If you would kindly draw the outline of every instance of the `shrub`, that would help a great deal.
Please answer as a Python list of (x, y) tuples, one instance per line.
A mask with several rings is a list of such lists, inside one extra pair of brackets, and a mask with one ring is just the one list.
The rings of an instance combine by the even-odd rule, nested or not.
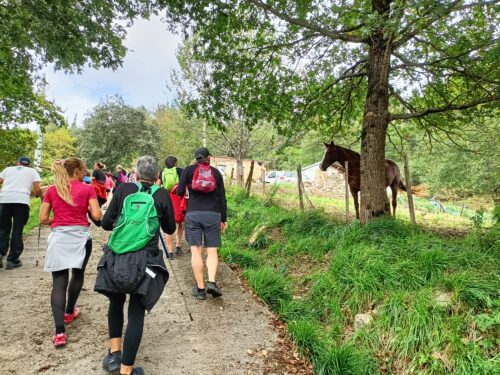
[(302, 320), (292, 321), (288, 323), (288, 330), (292, 340), (299, 348), (302, 355), (309, 354), (313, 354), (320, 352), (324, 338), (322, 338), (322, 327), (317, 321), (309, 320)]
[(358, 350), (349, 344), (334, 347), (325, 350), (317, 356), (313, 358), (313, 362), (314, 374), (319, 375), (374, 375), (379, 373), (374, 360), (369, 355)]
[(247, 270), (243, 273), (252, 288), (261, 299), (272, 308), (276, 310), (279, 308), (282, 303), (292, 300), (291, 284), (289, 280), (269, 267), (264, 267), (257, 270)]
[(220, 250), (220, 254), (223, 258), (226, 263), (231, 264), (237, 264), (244, 268), (254, 268), (258, 267), (259, 263), (259, 259), (257, 255), (253, 253), (245, 251), (233, 250), (222, 247)]

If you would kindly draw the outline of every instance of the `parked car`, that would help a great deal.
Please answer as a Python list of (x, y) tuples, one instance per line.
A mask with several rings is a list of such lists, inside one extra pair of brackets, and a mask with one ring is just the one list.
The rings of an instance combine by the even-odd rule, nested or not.
[(265, 182), (268, 183), (272, 184), (279, 183), (296, 183), (297, 181), (297, 174), (296, 172), (284, 171), (271, 171), (266, 174), (265, 178)]

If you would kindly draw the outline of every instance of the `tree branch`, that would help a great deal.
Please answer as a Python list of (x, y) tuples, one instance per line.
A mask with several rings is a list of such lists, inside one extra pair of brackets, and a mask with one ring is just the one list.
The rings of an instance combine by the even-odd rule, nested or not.
[[(406, 28), (402, 30), (401, 34), (401, 38), (394, 43), (394, 50), (395, 50), (413, 38), (421, 32), (421, 30), (424, 30), (429, 27), (435, 22), (455, 12), (479, 6), (492, 5), (500, 2), (500, 0), (484, 1), (480, 1), (472, 3), (461, 5), (463, 6), (456, 7), (460, 2), (460, 0), (456, 0), (450, 4), (446, 10), (441, 13), (437, 13), (435, 17), (429, 17), (426, 22), (425, 22), (419, 26), (412, 28), (417, 22), (426, 18), (422, 16), (409, 23)], [(425, 15), (436, 8), (430, 8), (424, 15)]]
[(483, 98), (467, 103), (456, 105), (450, 104), (442, 107), (432, 108), (427, 109), (419, 112), (408, 113), (394, 114), (390, 116), (390, 121), (399, 120), (403, 120), (423, 117), (432, 114), (445, 112), (450, 111), (463, 110), (471, 108), (479, 105), (496, 101), (500, 100), (500, 96), (491, 97)]
[(247, 48), (237, 49), (240, 51), (256, 50), (260, 51), (268, 49), (279, 49), (287, 47), (292, 47), (306, 40), (322, 36), (324, 36), (318, 33), (310, 33), (312, 34), (307, 34), (300, 38), (293, 41), (288, 42), (284, 43), (271, 44), (263, 46), (254, 46)]
[(304, 19), (293, 17), (274, 8), (260, 0), (247, 0), (259, 8), (274, 15), (282, 20), (294, 25), (300, 26), (312, 31), (320, 34), (332, 39), (355, 43), (368, 43), (368, 40), (347, 33), (358, 29), (362, 27), (362, 25), (360, 25), (342, 30), (331, 30), (316, 24), (314, 24)]

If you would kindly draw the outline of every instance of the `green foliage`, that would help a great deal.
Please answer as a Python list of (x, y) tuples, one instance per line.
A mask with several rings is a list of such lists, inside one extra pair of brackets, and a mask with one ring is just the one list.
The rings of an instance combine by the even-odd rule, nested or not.
[(186, 118), (179, 109), (164, 106), (157, 108), (153, 114), (155, 121), (158, 125), (160, 137), (160, 165), (164, 166), (163, 162), (167, 155), (173, 155), (177, 157), (179, 166), (186, 166), (190, 164), (194, 158), (194, 150), (201, 145), (202, 124), (201, 121)]
[[(465, 7), (460, 3), (449, 4), (424, 1), (409, 3), (392, 2), (385, 7), (372, 7), (371, 1), (360, 1), (350, 5), (336, 0), (326, 7), (320, 2), (303, 1), (287, 2), (272, 0), (267, 2), (219, 1), (166, 1), (167, 17), (173, 28), (180, 27), (193, 38), (189, 43), (191, 59), (198, 63), (195, 77), (199, 79), (197, 93), (184, 102), (192, 113), (203, 115), (208, 122), (216, 124), (235, 117), (234, 107), (241, 108), (245, 122), (251, 126), (263, 119), (271, 119), (281, 131), (299, 132), (305, 129), (317, 129), (329, 135), (340, 128), (350, 128), (360, 121), (366, 97), (371, 44), (380, 38), (391, 46), (392, 59), (389, 80), (402, 82), (401, 89), (394, 87), (389, 110), (391, 114), (406, 110), (411, 113), (421, 113), (417, 123), (434, 133), (438, 127), (431, 126), (438, 122), (440, 128), (456, 126), (451, 120), (460, 116), (443, 115), (447, 106), (459, 97), (461, 103), (478, 102), (499, 99), (493, 94), (489, 95), (482, 88), (485, 84), (495, 92), (496, 78), (499, 72), (495, 62), (498, 54), (494, 30), (496, 9), (494, 3), (477, 3), (477, 6)], [(443, 108), (442, 111), (424, 111), (428, 108)], [(480, 62), (476, 57), (478, 53), (483, 57)], [(383, 74), (385, 70), (381, 69), (375, 75)], [(487, 81), (475, 81), (481, 76)], [(421, 82), (419, 87), (413, 86), (416, 81)], [(202, 68), (206, 63), (210, 69)]]
[(28, 156), (32, 160), (33, 160), (36, 143), (36, 134), (28, 130), (17, 128), (15, 129), (0, 129), (0, 170), (2, 170), (6, 167), (15, 165), (19, 156)]
[(127, 50), (122, 43), (126, 35), (125, 26), (139, 16), (147, 17), (159, 8), (158, 3), (150, 0), (110, 1), (93, 0), (82, 2), (71, 2), (60, 0), (26, 2), (9, 0), (2, 2), (0, 9), (0, 67), (0, 126), (6, 124), (16, 124), (33, 122), (45, 125), (52, 123), (62, 125), (66, 122), (59, 113), (59, 109), (42, 95), (40, 87), (44, 82), (41, 71), (46, 64), (53, 63), (54, 69), (72, 72), (80, 72), (86, 66), (97, 68), (102, 67), (115, 69), (120, 66)]
[(314, 358), (313, 363), (314, 373), (318, 375), (365, 375), (377, 374), (378, 372), (374, 363), (370, 357), (365, 353), (361, 352), (352, 345), (347, 344), (337, 347), (333, 347), (326, 351), (322, 352), (319, 356)]
[(23, 235), (28, 235), (34, 228), (38, 227), (40, 221), (39, 220), (39, 212), (41, 204), (41, 200), (38, 198), (33, 198), (30, 202), (30, 209), (29, 218), (27, 223), (24, 227), (23, 230)]
[[(324, 213), (287, 211), (256, 199), (237, 195), (237, 210), (230, 211), (229, 220), (232, 224), (225, 235), (225, 244), (232, 252), (246, 247), (254, 228), (265, 222), (268, 226), (266, 247), (258, 250), (239, 250), (247, 254), (258, 254), (258, 265), (251, 261), (244, 274), (252, 288), (287, 323), (290, 335), (303, 355), (311, 358), (315, 374), (376, 374), (380, 372), (432, 374), (449, 373), (464, 374), (491, 374), (498, 364), (498, 310), (500, 306), (500, 247), (497, 226), (482, 232), (473, 232), (464, 238), (448, 238), (429, 233), (400, 221), (391, 219), (375, 220), (362, 227), (357, 221), (349, 225), (332, 222)], [(374, 320), (362, 329), (354, 329), (354, 320), (357, 313), (370, 314)], [(437, 298), (443, 294), (450, 297), (449, 303), (442, 304)], [(229, 206), (236, 206), (235, 198), (231, 196)]]
[(250, 269), (245, 271), (244, 274), (252, 288), (261, 299), (267, 304), (273, 308), (278, 308), (281, 304), (290, 300), (292, 296), (291, 294), (290, 283), (288, 279), (282, 275), (267, 267), (265, 267), (255, 270)]
[[(461, 199), (473, 196), (494, 196), (500, 177), (500, 145), (497, 140), (500, 129), (500, 121), (497, 113), (491, 113), (485, 118), (479, 116), (472, 119), (470, 123), (457, 123), (453, 131), (455, 135), (454, 142), (450, 142), (449, 134), (436, 135), (432, 148), (426, 145), (425, 135), (420, 130), (413, 127), (406, 129), (404, 136), (404, 147), (408, 149), (412, 174), (412, 182), (425, 184), (431, 194), (450, 199)], [(389, 144), (389, 152), (395, 159), (399, 158), (399, 153)], [(397, 138), (397, 134), (393, 133), (392, 137)]]
[(55, 160), (76, 156), (76, 146), (77, 138), (71, 135), (67, 127), (58, 128), (52, 125), (45, 128), (45, 131), (43, 137), (42, 160), (42, 165), (49, 168)]
[(302, 355), (306, 354), (319, 353), (322, 348), (322, 327), (317, 321), (301, 319), (303, 320), (293, 320), (288, 323), (288, 329), (291, 339), (300, 348)]
[(485, 211), (482, 209), (478, 209), (475, 214), (471, 219), (472, 222), (476, 230), (480, 230), (482, 228), (484, 221), (484, 215)]
[(258, 267), (259, 263), (259, 259), (257, 255), (250, 251), (243, 251), (235, 249), (230, 246), (222, 246), (219, 252), (222, 257), (226, 263), (231, 264), (237, 264), (244, 268), (254, 268)]
[(148, 117), (148, 113), (143, 108), (134, 108), (125, 104), (120, 97), (110, 98), (96, 106), (88, 117), (84, 120), (83, 131), (79, 132), (78, 147), (78, 154), (82, 156), (89, 167), (99, 160), (113, 170), (118, 163), (126, 168), (132, 166), (134, 159), (144, 155), (159, 156), (158, 125)]

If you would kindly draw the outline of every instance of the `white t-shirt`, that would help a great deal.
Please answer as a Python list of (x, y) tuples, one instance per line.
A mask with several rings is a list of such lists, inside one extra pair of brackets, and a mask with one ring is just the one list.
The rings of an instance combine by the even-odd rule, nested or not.
[(42, 181), (37, 171), (33, 168), (21, 166), (6, 167), (0, 174), (0, 178), (3, 178), (3, 184), (0, 193), (0, 203), (20, 203), (29, 205), (31, 192), (33, 187), (33, 183)]

